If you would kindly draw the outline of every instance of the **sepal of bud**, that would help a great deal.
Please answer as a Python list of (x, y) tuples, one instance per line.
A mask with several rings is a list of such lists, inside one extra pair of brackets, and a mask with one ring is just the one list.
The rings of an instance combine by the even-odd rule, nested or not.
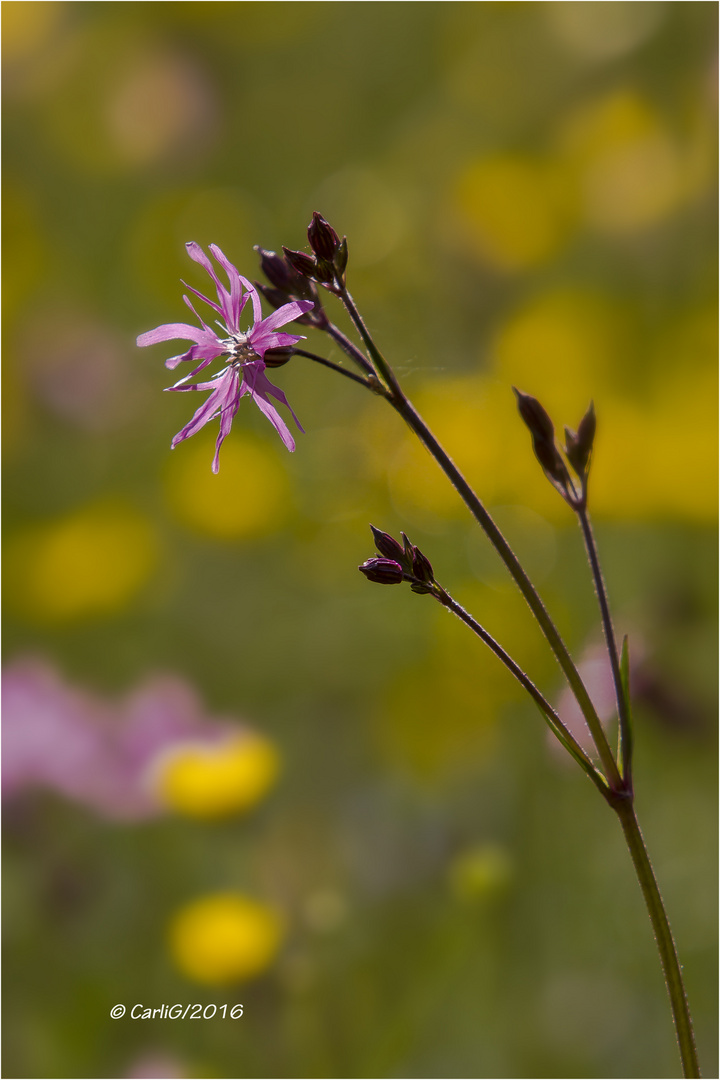
[(284, 258), (275, 252), (256, 245), (254, 249), (260, 257), (261, 270), (273, 287), (284, 293), (291, 293), (298, 276), (291, 270)]
[(412, 591), (418, 594), (429, 594), (434, 592), (433, 584), (429, 583), (428, 584), (416, 581), (412, 583), (410, 587)]
[(517, 399), (518, 407), (521, 416), (534, 438), (539, 438), (552, 442), (554, 438), (554, 426), (549, 415), (539, 401), (530, 395), (524, 393), (513, 387)]
[(423, 582), (432, 583), (434, 579), (432, 566), (426, 556), (416, 547), (414, 547), (412, 568), (414, 577)]
[(403, 548), (393, 537), (371, 525), (370, 527), (374, 538), (376, 547), (381, 556), (395, 561), (403, 567), (406, 563), (405, 554)]
[[(267, 301), (272, 307), (276, 309), (284, 305), (288, 302), (288, 294), (279, 289), (256, 281), (254, 284), (257, 290)], [(299, 319), (294, 321), (301, 321)]]
[(340, 244), (339, 236), (329, 223), (317, 212), (313, 212), (312, 220), (308, 228), (308, 241), (319, 262), (333, 263)]
[(303, 277), (313, 279), (316, 275), (316, 263), (315, 259), (303, 252), (290, 249), (283, 246), (283, 250), (285, 258), (292, 269), (298, 274)]
[(345, 276), (348, 260), (348, 251), (347, 238), (343, 237), (336, 254), (334, 262), (337, 275), (342, 282), (345, 283)]
[(369, 559), (357, 568), (371, 581), (382, 584), (397, 584), (402, 582), (404, 578), (403, 567), (397, 562), (388, 558), (374, 557)]
[(318, 256), (315, 274), (316, 279), (321, 283), (330, 284), (334, 282), (336, 274), (334, 263), (319, 257)]
[(588, 469), (593, 446), (596, 428), (596, 418), (592, 401), (580, 424), (576, 434), (567, 428), (565, 429), (566, 439), (566, 453), (571, 465), (580, 477), (586, 476)]
[(512, 387), (517, 399), (520, 414), (531, 433), (534, 453), (547, 477), (557, 488), (566, 500), (571, 501), (572, 485), (567, 467), (555, 443), (554, 425), (548, 413), (537, 399)]

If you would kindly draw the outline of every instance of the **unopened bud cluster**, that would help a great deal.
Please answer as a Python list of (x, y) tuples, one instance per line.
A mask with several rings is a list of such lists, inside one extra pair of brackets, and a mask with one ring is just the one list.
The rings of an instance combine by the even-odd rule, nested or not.
[[(554, 425), (549, 415), (537, 399), (514, 388), (519, 411), (531, 434), (534, 452), (546, 476), (570, 505), (577, 510), (585, 505), (590, 462), (596, 427), (596, 420), (592, 401), (576, 432), (566, 427), (565, 431), (566, 443), (563, 457), (556, 443)], [(580, 494), (572, 480), (565, 457), (580, 481)]]
[(419, 593), (436, 593), (437, 588), (434, 578), (432, 566), (426, 556), (402, 533), (402, 545), (389, 534), (370, 525), (379, 555), (369, 559), (358, 568), (370, 581), (383, 584), (398, 584), (405, 580), (410, 583), (412, 591)]
[[(255, 283), (258, 290), (273, 308), (278, 309), (290, 301), (311, 300), (314, 306), (311, 310), (298, 317), (295, 321), (303, 325), (314, 327), (323, 330), (329, 323), (320, 301), (317, 287), (314, 282), (296, 271), (290, 263), (282, 256), (256, 245), (255, 249), (260, 257), (260, 268), (270, 284)], [(268, 366), (277, 366), (277, 362), (273, 365), (272, 358)]]
[(345, 285), (345, 275), (348, 259), (348, 249), (346, 236), (341, 240), (337, 233), (327, 221), (318, 212), (314, 212), (308, 230), (308, 239), (313, 255), (283, 247), (285, 259), (294, 272), (299, 276), (311, 282), (317, 282), (332, 290)]

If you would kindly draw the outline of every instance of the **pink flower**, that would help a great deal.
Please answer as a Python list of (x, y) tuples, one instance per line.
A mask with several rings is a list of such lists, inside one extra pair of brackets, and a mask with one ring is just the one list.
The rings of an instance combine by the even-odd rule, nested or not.
[(225, 745), (228, 740), (249, 733), (247, 727), (232, 720), (208, 716), (193, 688), (177, 677), (156, 675), (149, 678), (119, 700), (107, 699), (66, 682), (55, 668), (41, 658), (17, 658), (2, 671), (3, 745), (2, 779), (3, 797), (13, 799), (29, 789), (46, 789), (91, 809), (101, 817), (112, 820), (143, 820), (167, 811), (152, 780), (157, 763), (173, 750), (190, 745), (208, 749)]
[[(182, 298), (201, 324), (201, 328), (185, 323), (164, 324), (137, 337), (137, 345), (142, 347), (177, 338), (195, 342), (186, 352), (168, 359), (165, 366), (172, 369), (181, 363), (200, 361), (193, 371), (167, 390), (174, 391), (211, 390), (211, 394), (189, 422), (172, 440), (172, 448), (196, 433), (206, 424), (219, 416), (220, 426), (212, 469), (218, 473), (220, 448), (231, 427), (242, 397), (248, 393), (276, 429), (289, 451), (296, 448), (291, 432), (270, 399), (274, 398), (288, 408), (299, 430), (303, 430), (283, 392), (271, 383), (265, 374), (264, 356), (267, 350), (295, 345), (302, 336), (277, 331), (279, 327), (298, 318), (314, 306), (311, 301), (294, 301), (284, 305), (263, 320), (258, 293), (251, 283), (238, 272), (216, 245), (210, 245), (210, 251), (228, 276), (230, 291), (220, 281), (210, 260), (196, 242), (186, 244), (189, 256), (209, 273), (216, 288), (218, 302), (209, 299), (190, 286), (190, 290), (221, 316), (223, 321), (216, 320), (220, 334), (208, 326), (197, 313), (187, 295)], [(225, 356), (225, 368), (208, 381), (192, 384), (187, 382), (219, 356)], [(240, 331), (240, 318), (249, 297), (252, 301), (254, 320), (248, 331)]]

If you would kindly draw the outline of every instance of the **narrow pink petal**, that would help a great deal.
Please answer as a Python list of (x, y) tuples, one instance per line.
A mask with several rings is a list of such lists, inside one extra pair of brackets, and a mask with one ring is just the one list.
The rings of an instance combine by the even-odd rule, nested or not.
[(164, 388), (165, 392), (172, 391), (178, 391), (197, 390), (201, 391), (210, 390), (215, 390), (218, 386), (219, 381), (224, 376), (221, 376), (206, 382), (198, 383), (188, 383), (182, 380), (170, 387)]
[[(181, 282), (183, 286), (195, 294), (201, 300), (220, 314), (223, 314), (222, 309), (216, 302), (212, 301), (183, 280)], [(187, 298), (183, 297), (187, 304)]]
[(264, 332), (262, 331), (258, 334), (252, 333), (249, 340), (255, 352), (262, 358), (267, 350), (284, 346), (293, 345), (304, 338), (304, 335), (291, 335), (280, 332)]
[(169, 340), (176, 339), (190, 340), (203, 345), (209, 345), (211, 340), (216, 342), (217, 336), (210, 330), (183, 323), (171, 323), (162, 325), (152, 330), (139, 335), (137, 339), (137, 346), (143, 347)]
[(259, 393), (253, 393), (252, 395), (256, 405), (270, 421), (276, 429), (287, 449), (292, 452), (295, 450), (295, 443), (292, 434), (280, 415), (273, 405)]
[(304, 433), (302, 426), (288, 401), (283, 391), (269, 381), (269, 380), (262, 371), (256, 379), (255, 387), (258, 394), (267, 398), (268, 394), (286, 406), (290, 412), (299, 430)]
[(237, 332), (239, 328), (239, 322), (240, 316), (247, 300), (247, 296), (243, 296), (242, 281), (244, 281), (234, 265), (230, 262), (219, 247), (211, 243), (210, 250), (214, 256), (227, 273), (231, 288), (232, 323), (230, 327), (231, 331)]
[(247, 387), (259, 409), (263, 412), (277, 430), (288, 450), (294, 451), (295, 445), (291, 432), (278, 412), (268, 399), (269, 394), (273, 396), (288, 407), (299, 429), (303, 430), (296, 416), (290, 407), (284, 394), (268, 380), (263, 371), (264, 366), (258, 363), (244, 367), (244, 376)]
[(209, 258), (196, 242), (190, 242), (185, 245), (189, 256), (206, 270), (212, 279), (216, 287), (218, 298), (224, 317), (231, 330), (232, 314), (232, 307), (230, 294), (220, 280)]
[(212, 466), (213, 473), (217, 474), (219, 470), (219, 457), (220, 449), (224, 440), (231, 430), (233, 420), (238, 410), (241, 395), (236, 395), (235, 399), (221, 412), (221, 419), (220, 428), (216, 442), (216, 448)]
[[(180, 442), (194, 435), (206, 424), (212, 420), (223, 410), (232, 405), (237, 394), (238, 375), (233, 369), (229, 369), (227, 373), (218, 381), (213, 392), (210, 396), (196, 412), (190, 421), (174, 438), (171, 444), (173, 448)], [(198, 388), (203, 388), (201, 383)]]
[(183, 362), (191, 362), (202, 358), (207, 364), (220, 355), (224, 351), (217, 343), (213, 346), (201, 346), (197, 345), (193, 346), (185, 353), (174, 357), (168, 358), (165, 362), (166, 368), (172, 370), (178, 366)]
[(267, 318), (262, 321), (256, 329), (266, 331), (272, 331), (281, 326), (296, 319), (314, 307), (314, 303), (310, 301), (293, 301), (282, 306), (270, 314)]

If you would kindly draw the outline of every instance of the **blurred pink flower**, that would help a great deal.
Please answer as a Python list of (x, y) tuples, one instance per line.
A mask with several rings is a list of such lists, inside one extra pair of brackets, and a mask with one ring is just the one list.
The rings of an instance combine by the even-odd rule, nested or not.
[[(168, 389), (172, 391), (211, 390), (211, 395), (172, 441), (172, 447), (196, 433), (207, 423), (220, 416), (220, 426), (212, 469), (218, 473), (220, 448), (231, 427), (242, 397), (248, 394), (274, 426), (290, 452), (296, 447), (289, 429), (270, 399), (274, 398), (289, 409), (299, 430), (303, 430), (283, 392), (271, 383), (265, 374), (264, 354), (267, 350), (295, 345), (303, 337), (278, 331), (279, 327), (296, 319), (314, 306), (311, 301), (294, 301), (284, 305), (263, 320), (259, 296), (253, 285), (236, 270), (217, 245), (210, 245), (210, 251), (226, 272), (230, 286), (230, 291), (220, 281), (210, 260), (196, 242), (186, 244), (189, 256), (207, 271), (215, 285), (218, 302), (212, 301), (190, 286), (191, 291), (224, 318), (216, 321), (224, 335), (222, 336), (208, 326), (197, 313), (187, 295), (182, 298), (201, 324), (201, 328), (185, 323), (164, 324), (137, 337), (137, 345), (142, 347), (177, 338), (195, 342), (185, 353), (169, 358), (165, 365), (172, 370), (183, 362), (201, 361), (190, 374)], [(226, 368), (207, 382), (191, 384), (186, 382), (222, 354), (226, 356)], [(240, 331), (239, 322), (249, 296), (252, 301), (254, 320), (248, 331)]]
[(238, 724), (206, 717), (196, 694), (184, 680), (168, 676), (152, 676), (119, 701), (108, 701), (67, 684), (51, 665), (37, 658), (20, 658), (6, 667), (3, 676), (3, 754), (2, 769), (3, 797), (10, 798), (29, 788), (45, 788), (88, 807), (103, 817), (120, 820), (142, 819), (166, 812), (150, 781), (155, 763), (172, 747), (189, 743), (214, 746), (245, 729)]
[[(601, 644), (587, 648), (577, 665), (577, 669), (584, 683), (599, 718), (605, 728), (617, 715), (617, 710), (612, 671), (605, 647)], [(584, 717), (571, 689), (567, 686), (560, 694), (557, 704), (558, 714), (568, 729), (585, 751), (595, 757), (595, 747)], [(554, 750), (556, 746), (565, 757), (565, 752), (555, 738), (549, 732)]]
[[(605, 645), (596, 643), (587, 647), (576, 667), (585, 685), (598, 716), (606, 730), (617, 720), (617, 707), (612, 670)], [(566, 686), (560, 694), (557, 703), (558, 713), (563, 722), (578, 742), (592, 757), (596, 756), (595, 746), (581, 710), (570, 688)], [(630, 638), (631, 680), (631, 691), (634, 698), (638, 699), (641, 690), (648, 680), (643, 667), (647, 650), (641, 634), (635, 631)], [(563, 760), (570, 760), (553, 735), (548, 731), (550, 745)]]

